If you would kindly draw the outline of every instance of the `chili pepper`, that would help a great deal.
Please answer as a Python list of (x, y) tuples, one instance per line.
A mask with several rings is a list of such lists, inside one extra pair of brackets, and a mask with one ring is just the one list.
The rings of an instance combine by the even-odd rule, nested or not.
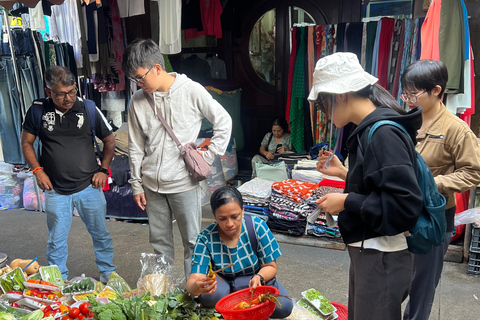
[[(209, 265), (209, 270), (207, 274), (207, 280), (215, 280), (216, 278), (216, 273), (217, 273), (226, 269), (233, 266), (236, 263), (232, 263), (223, 268), (219, 269), (220, 270), (213, 271), (211, 261)], [(219, 279), (223, 282), (223, 281), (220, 277)]]
[(238, 305), (237, 304), (234, 308), (234, 310), (239, 310), (248, 308), (252, 307), (245, 301), (240, 302)]

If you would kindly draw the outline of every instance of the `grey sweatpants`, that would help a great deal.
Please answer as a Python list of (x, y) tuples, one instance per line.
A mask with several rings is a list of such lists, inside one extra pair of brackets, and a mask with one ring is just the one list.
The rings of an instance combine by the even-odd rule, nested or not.
[(410, 293), (409, 292), (410, 299), (405, 309), (403, 319), (406, 320), (428, 320), (429, 318), (435, 295), (435, 291), (440, 279), (443, 267), (444, 257), (453, 235), (452, 232), (446, 232), (443, 244), (435, 247), (427, 254), (413, 254), (414, 265)]
[(173, 228), (172, 221), (175, 217), (181, 236), (184, 249), (184, 268), (186, 280), (190, 274), (192, 254), (197, 237), (200, 232), (202, 215), (200, 193), (200, 188), (199, 186), (191, 190), (179, 193), (167, 194), (162, 194), (145, 189), (146, 207), (149, 223), (149, 236), (150, 242), (156, 254), (162, 254), (174, 260), (174, 251)]
[(372, 249), (361, 249), (357, 247), (348, 246), (348, 250), (350, 257), (349, 290), (348, 307), (348, 319), (351, 320), (401, 320), (401, 304), (406, 299), (409, 290), (412, 272), (412, 258), (411, 254), (407, 249), (396, 252), (384, 252)]

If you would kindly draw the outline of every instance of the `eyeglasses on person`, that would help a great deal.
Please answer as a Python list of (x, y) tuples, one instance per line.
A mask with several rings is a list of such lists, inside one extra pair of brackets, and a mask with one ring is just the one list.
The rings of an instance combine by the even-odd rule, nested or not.
[(135, 78), (129, 77), (128, 79), (133, 82), (136, 83), (144, 84), (143, 83), (145, 82), (145, 78), (151, 71), (156, 66), (152, 66), (143, 76), (139, 78)]
[(64, 92), (56, 92), (51, 89), (49, 90), (51, 91), (53, 96), (58, 99), (63, 100), (65, 99), (67, 95), (72, 98), (76, 97), (77, 93), (78, 92), (76, 88), (66, 93)]
[(404, 93), (400, 94), (400, 97), (404, 102), (409, 103), (413, 103), (413, 104), (417, 102), (418, 98), (419, 97), (426, 92), (428, 92), (425, 90), (421, 92), (415, 95), (416, 94), (408, 94)]

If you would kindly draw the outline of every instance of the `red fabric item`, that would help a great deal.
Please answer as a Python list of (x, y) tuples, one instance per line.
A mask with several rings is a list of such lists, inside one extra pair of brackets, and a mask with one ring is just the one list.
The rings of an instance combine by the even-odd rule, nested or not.
[(471, 108), (467, 109), (464, 113), (460, 115), (460, 119), (464, 120), (470, 127), (471, 125), (471, 115), (475, 114), (475, 77), (474, 68), (473, 57), (473, 53), (471, 45), (470, 46), (470, 74), (471, 88), (470, 90), (471, 94), (471, 98), (472, 104)]
[(109, 186), (108, 179), (110, 177), (112, 177), (110, 167), (108, 170), (109, 174), (108, 174), (106, 182), (102, 190), (104, 191), (108, 191), (109, 190)]
[(323, 186), (332, 187), (336, 188), (345, 189), (345, 181), (338, 181), (326, 179), (322, 179), (318, 184), (318, 187)]
[(312, 195), (312, 191), (317, 188), (317, 185), (312, 183), (304, 182), (291, 179), (287, 179), (280, 182), (276, 182), (272, 184), (272, 190), (282, 194), (284, 196), (296, 202), (299, 202), (308, 198)]
[(296, 54), (296, 35), (297, 27), (293, 27), (292, 32), (292, 47), (289, 62), (288, 84), (287, 96), (286, 107), (286, 113), (285, 118), (288, 124), (289, 120), (291, 101), (292, 89), (294, 70)]
[[(461, 213), (462, 212), (468, 209), (469, 195), (469, 191), (466, 191), (462, 193), (455, 193), (456, 201), (456, 210), (455, 214)], [(462, 235), (465, 229), (465, 225), (458, 225), (460, 226), (456, 226), (455, 233), (452, 238), (451, 243)]]
[(378, 72), (379, 84), (386, 89), (388, 85), (388, 72), (389, 60), (391, 48), (391, 42), (395, 23), (395, 19), (391, 18), (382, 18), (381, 30), (379, 43), (378, 66)]
[(421, 51), (420, 60), (430, 59), (440, 61), (439, 44), (440, 17), (441, 11), (441, 0), (433, 0), (430, 5), (421, 29)]
[(217, 38), (222, 38), (222, 30), (221, 21), (220, 17), (223, 11), (223, 8), (220, 0), (200, 0), (200, 6), (202, 22), (203, 27), (203, 31), (199, 31), (196, 29), (185, 29), (185, 40), (187, 43), (189, 39), (197, 37), (203, 35), (213, 35)]

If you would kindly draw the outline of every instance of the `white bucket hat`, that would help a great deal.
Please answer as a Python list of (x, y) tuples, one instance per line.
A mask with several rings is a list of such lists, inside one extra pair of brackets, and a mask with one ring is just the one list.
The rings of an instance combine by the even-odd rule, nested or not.
[(312, 102), (316, 101), (319, 93), (330, 93), (339, 94), (358, 91), (368, 86), (376, 83), (379, 80), (365, 71), (360, 64), (356, 55), (356, 54), (348, 52), (339, 52), (322, 58), (316, 63), (315, 70), (313, 74), (313, 83), (312, 88), (308, 97), (308, 100)]

